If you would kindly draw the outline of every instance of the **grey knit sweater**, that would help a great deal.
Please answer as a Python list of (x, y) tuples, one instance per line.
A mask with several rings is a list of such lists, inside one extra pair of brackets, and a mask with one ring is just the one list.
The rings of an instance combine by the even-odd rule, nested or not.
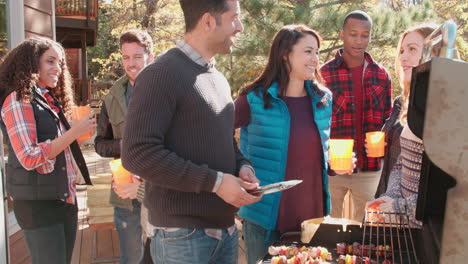
[(197, 64), (178, 49), (174, 48), (158, 58), (155, 62), (144, 69), (137, 78), (132, 100), (129, 107), (123, 141), (122, 158), (124, 167), (146, 180), (146, 190), (144, 203), (148, 207), (150, 223), (156, 226), (169, 227), (202, 228), (225, 228), (233, 225), (236, 208), (226, 203), (214, 193), (210, 192), (215, 184), (217, 171), (237, 175), (240, 166), (248, 162), (240, 153), (233, 138), (233, 128), (234, 108), (229, 84), (223, 75), (213, 67), (209, 68)]

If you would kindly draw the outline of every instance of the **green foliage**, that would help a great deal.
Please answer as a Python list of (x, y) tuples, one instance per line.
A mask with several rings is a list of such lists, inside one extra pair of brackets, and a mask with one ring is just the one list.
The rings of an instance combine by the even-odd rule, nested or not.
[(450, 0), (433, 0), (434, 10), (440, 18), (444, 20), (453, 19), (457, 25), (457, 45), (459, 54), (461, 59), (468, 62), (468, 1)]
[[(98, 38), (96, 46), (88, 49), (88, 59), (89, 71), (92, 77), (95, 82), (107, 82), (115, 80), (124, 74), (124, 70), (120, 61), (121, 57), (119, 49), (119, 36), (124, 32), (130, 29), (140, 29), (147, 30), (153, 39), (154, 45), (154, 54), (157, 55), (174, 46), (177, 40), (182, 38), (184, 29), (182, 12), (177, 0), (118, 0), (108, 1), (100, 0), (99, 7), (99, 21)], [(147, 11), (150, 4), (157, 4), (154, 13), (148, 14)], [(143, 27), (145, 16), (149, 16), (147, 28)]]
[[(381, 1), (361, 1), (357, 0), (345, 1), (331, 1), (327, 0), (311, 1), (276, 1), (275, 6), (269, 1), (250, 0), (241, 2), (245, 31), (241, 34), (236, 51), (230, 56), (235, 58), (230, 60), (218, 59), (218, 67), (227, 76), (235, 93), (238, 89), (254, 79), (265, 65), (271, 40), (276, 32), (284, 25), (293, 23), (306, 25), (318, 31), (324, 40), (321, 47), (322, 53), (321, 58), (322, 62), (328, 61), (335, 55), (336, 49), (342, 46), (339, 36), (345, 15), (352, 10), (360, 9), (369, 13), (373, 19), (372, 41), (369, 47), (369, 51), (375, 59), (383, 65), (393, 74), (393, 66), (396, 46), (399, 36), (403, 30), (410, 26), (435, 17), (431, 4), (410, 7), (398, 12), (382, 4), (377, 4)], [(235, 61), (239, 67), (233, 67), (226, 62)], [(395, 84), (395, 94), (399, 94), (399, 86)]]
[(111, 6), (100, 3), (99, 13), (98, 36), (96, 46), (87, 49), (88, 55), (88, 63), (89, 71), (91, 74), (91, 78), (95, 81), (99, 80), (100, 81), (114, 80), (124, 73), (123, 72), (119, 65), (120, 65), (119, 61), (115, 59), (115, 53), (119, 48), (118, 40), (116, 36), (112, 35), (112, 28), (110, 23), (115, 13), (120, 11), (119, 9)]
[[(273, 36), (284, 24), (304, 24), (318, 31), (324, 40), (321, 47), (321, 59), (322, 63), (331, 59), (342, 44), (339, 37), (345, 15), (352, 10), (360, 9), (369, 13), (373, 19), (374, 26), (368, 52), (394, 76), (394, 60), (399, 36), (408, 27), (424, 22), (441, 22), (450, 18), (454, 19), (459, 27), (459, 36), (457, 43), (462, 59), (467, 60), (467, 37), (468, 5), (466, 1), (450, 0), (410, 0), (349, 0), (345, 1), (331, 0), (241, 0), (241, 15), (245, 31), (239, 35), (233, 54), (217, 56), (217, 68), (224, 73), (230, 83), (235, 95), (240, 88), (257, 77), (266, 63), (269, 49)], [(157, 4), (154, 13), (149, 14), (150, 18), (147, 29), (155, 43), (155, 55), (175, 46), (176, 40), (183, 39), (184, 27), (183, 17), (177, 0), (114, 0), (109, 4), (100, 2), (100, 19), (98, 43), (95, 48), (89, 49), (90, 71), (96, 80), (112, 80), (123, 74), (120, 64), (120, 56), (118, 50), (118, 36), (124, 31), (131, 28), (143, 28), (143, 21), (149, 10), (150, 4)], [(395, 96), (400, 93), (397, 81), (393, 79)]]

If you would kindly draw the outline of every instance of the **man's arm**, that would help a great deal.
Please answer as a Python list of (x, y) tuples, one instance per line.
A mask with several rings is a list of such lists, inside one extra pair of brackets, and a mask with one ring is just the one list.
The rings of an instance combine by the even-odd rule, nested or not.
[(243, 155), (239, 149), (236, 141), (234, 137), (234, 144), (236, 159), (236, 173), (239, 177), (241, 179), (246, 182), (257, 184), (259, 184), (260, 183), (258, 179), (255, 174), (255, 170), (253, 166), (249, 160), (244, 156)]
[[(241, 168), (245, 166), (253, 167), (251, 163), (241, 152), (238, 146), (238, 144), (234, 136), (233, 137), (233, 144), (235, 153), (236, 163), (236, 174), (238, 174)], [(234, 132), (235, 134), (235, 131)]]
[(255, 183), (259, 183), (259, 181), (255, 175), (255, 171), (251, 163), (240, 151), (238, 142), (236, 139), (236, 132), (238, 133), (240, 142), (240, 127), (249, 125), (251, 112), (250, 107), (246, 95), (241, 95), (234, 101), (235, 109), (235, 115), (233, 137), (233, 144), (235, 153), (236, 161), (236, 173), (239, 177), (245, 181)]
[(102, 104), (101, 112), (98, 119), (98, 123), (96, 135), (94, 142), (95, 150), (100, 156), (105, 157), (113, 157), (117, 158), (120, 157), (120, 139), (114, 139), (113, 134), (112, 127), (109, 121), (109, 118), (105, 103)]

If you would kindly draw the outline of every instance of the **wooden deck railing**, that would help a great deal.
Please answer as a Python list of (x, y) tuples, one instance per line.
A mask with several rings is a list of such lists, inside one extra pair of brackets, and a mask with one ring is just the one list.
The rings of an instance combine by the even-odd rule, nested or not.
[(88, 86), (89, 88), (89, 95), (88, 97), (90, 101), (101, 101), (104, 97), (109, 91), (113, 84), (111, 83), (99, 83), (101, 84), (93, 83), (89, 82)]
[(56, 0), (56, 9), (55, 11), (57, 16), (81, 16), (86, 17), (94, 20), (97, 16), (98, 6), (98, 0)]

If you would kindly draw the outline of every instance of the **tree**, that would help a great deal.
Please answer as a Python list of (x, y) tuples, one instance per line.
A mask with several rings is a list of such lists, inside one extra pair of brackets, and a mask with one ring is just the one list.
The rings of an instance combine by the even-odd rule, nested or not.
[(423, 3), (423, 0), (384, 0), (384, 3), (389, 7), (396, 11), (400, 11), (406, 8), (419, 5)]
[[(466, 41), (468, 4), (453, 0), (288, 0), (241, 0), (241, 15), (245, 30), (239, 35), (233, 54), (216, 56), (217, 67), (227, 77), (235, 95), (240, 88), (257, 77), (266, 63), (270, 43), (275, 33), (284, 25), (302, 23), (318, 31), (324, 40), (321, 49), (321, 59), (322, 63), (332, 58), (337, 48), (342, 46), (339, 36), (345, 14), (353, 10), (360, 9), (370, 13), (374, 23), (371, 42), (368, 50), (377, 61), (387, 68), (391, 75), (395, 76), (393, 68), (397, 42), (400, 35), (406, 28), (424, 22), (431, 21), (439, 23), (449, 18), (453, 18), (459, 26), (460, 35), (458, 45), (462, 57), (465, 61), (468, 48)], [(183, 38), (184, 23), (178, 0), (115, 0), (111, 3), (107, 3), (102, 0), (100, 4), (100, 19), (98, 45), (90, 50), (90, 70), (96, 80), (113, 80), (124, 73), (120, 65), (120, 54), (118, 50), (118, 36), (127, 29), (136, 28), (147, 29), (155, 42), (155, 54), (159, 54), (175, 45), (176, 41)], [(398, 82), (394, 79), (394, 95), (399, 94)]]
[(89, 70), (92, 81), (103, 81), (114, 80), (123, 73), (117, 69), (120, 67), (118, 61), (115, 57), (115, 51), (118, 50), (118, 41), (114, 35), (112, 35), (112, 29), (110, 22), (116, 11), (110, 6), (104, 6), (101, 2), (99, 10), (98, 30), (99, 34), (95, 46), (87, 49)]
[[(404, 29), (416, 23), (430, 19), (435, 19), (435, 14), (432, 10), (432, 6), (429, 2), (415, 6), (408, 7), (401, 11), (396, 11), (380, 1), (340, 0), (335, 1), (325, 0), (243, 0), (241, 4), (245, 31), (241, 35), (234, 53), (227, 56), (218, 56), (218, 62), (217, 66), (228, 78), (235, 94), (238, 89), (256, 77), (264, 66), (266, 62), (267, 55), (271, 40), (280, 27), (287, 24), (304, 24), (318, 31), (324, 40), (321, 50), (321, 59), (323, 63), (333, 57), (337, 48), (340, 48), (342, 44), (339, 37), (344, 17), (350, 11), (360, 9), (370, 13), (374, 23), (372, 35), (372, 41), (369, 47), (369, 51), (377, 61), (382, 64), (392, 73), (395, 54), (394, 50), (398, 41), (398, 37)], [(399, 94), (399, 87), (395, 84), (395, 94)]]
[(183, 34), (183, 19), (181, 10), (177, 0), (115, 0), (111, 2), (101, 0), (99, 4), (99, 34), (96, 46), (88, 49), (89, 57), (89, 70), (94, 81), (108, 82), (116, 79), (125, 73), (120, 62), (120, 56), (118, 40), (120, 34), (130, 29), (140, 29), (147, 30), (152, 37), (154, 42), (154, 54), (159, 54), (173, 46), (177, 40), (182, 38)]
[(441, 19), (446, 20), (453, 19), (457, 25), (457, 45), (460, 56), (463, 61), (468, 61), (468, 3), (467, 1), (449, 0), (433, 0), (434, 10)]

